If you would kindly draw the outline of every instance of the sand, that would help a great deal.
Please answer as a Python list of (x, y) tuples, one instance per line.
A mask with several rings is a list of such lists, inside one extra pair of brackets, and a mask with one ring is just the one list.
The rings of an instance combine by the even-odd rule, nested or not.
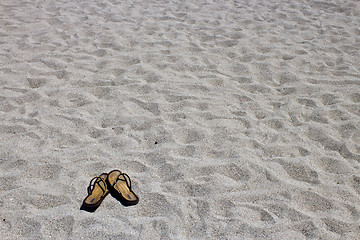
[[(131, 1), (109, 0), (77, 1), (3, 0), (0, 4), (0, 117), (0, 239), (360, 239), (360, 4), (357, 0), (197, 1)], [(90, 180), (96, 176), (114, 169), (124, 171), (133, 179), (133, 191), (141, 198), (137, 206), (125, 207), (109, 195), (94, 213), (79, 210)]]

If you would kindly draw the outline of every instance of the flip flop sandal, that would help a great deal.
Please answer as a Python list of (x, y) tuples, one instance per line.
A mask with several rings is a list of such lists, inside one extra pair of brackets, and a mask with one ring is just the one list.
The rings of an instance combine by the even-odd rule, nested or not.
[(120, 172), (122, 171), (116, 170), (114, 170), (109, 173), (107, 178), (107, 182), (110, 188), (111, 194), (117, 199), (125, 206), (135, 205), (139, 202), (139, 198), (138, 197), (132, 190), (130, 177), (125, 173)]
[(84, 199), (83, 204), (83, 208), (95, 209), (99, 206), (104, 199), (109, 193), (109, 189), (108, 189), (106, 181), (108, 175), (107, 173), (103, 173), (99, 176), (95, 177), (91, 180), (89, 185), (87, 189), (88, 191), (88, 196)]

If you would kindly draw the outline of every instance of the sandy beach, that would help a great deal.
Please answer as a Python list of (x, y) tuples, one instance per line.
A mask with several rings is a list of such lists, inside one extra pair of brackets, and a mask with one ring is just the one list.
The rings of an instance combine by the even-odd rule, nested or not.
[[(87, 0), (2, 0), (0, 6), (0, 237), (7, 240), (26, 239), (271, 239), (297, 240), (304, 239), (360, 239), (360, 2), (356, 0), (267, 0), (210, 1), (204, 0), (169, 1)], [(118, 168), (131, 177), (134, 191), (140, 198), (138, 205), (125, 207), (109, 194), (94, 213), (80, 210), (91, 178)]]

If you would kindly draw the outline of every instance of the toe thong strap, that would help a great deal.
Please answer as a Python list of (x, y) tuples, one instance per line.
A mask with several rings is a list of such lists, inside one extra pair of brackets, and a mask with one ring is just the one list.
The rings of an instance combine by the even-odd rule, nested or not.
[[(121, 173), (121, 175), (120, 173), (116, 180), (117, 181), (115, 182), (120, 181), (126, 182), (127, 187), (131, 190), (131, 180), (129, 176), (125, 173)], [(124, 178), (125, 179), (120, 179), (120, 176), (123, 176)]]
[(103, 182), (106, 187), (106, 182), (100, 177), (94, 177), (90, 182), (90, 183), (87, 190), (88, 190), (88, 194), (91, 195), (93, 190), (95, 186), (95, 184), (99, 184), (97, 185), (102, 189), (103, 193), (103, 194), (107, 191), (101, 186), (102, 185), (98, 183), (101, 182)]

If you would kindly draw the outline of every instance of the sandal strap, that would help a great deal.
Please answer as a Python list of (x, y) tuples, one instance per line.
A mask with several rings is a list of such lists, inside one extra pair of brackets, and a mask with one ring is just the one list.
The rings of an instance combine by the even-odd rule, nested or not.
[[(122, 173), (120, 174), (119, 174), (115, 182), (115, 185), (117, 181), (121, 181), (126, 183), (127, 187), (131, 190), (131, 184), (132, 186), (131, 179), (126, 173)], [(120, 176), (123, 176), (124, 178), (125, 179), (120, 179)]]
[(96, 184), (102, 189), (103, 193), (103, 195), (105, 194), (106, 190), (101, 186), (100, 182), (103, 182), (105, 186), (106, 189), (106, 187), (107, 185), (105, 181), (99, 176), (92, 178), (91, 180), (87, 190), (88, 190), (88, 194), (91, 195), (93, 191), (94, 187), (95, 189), (95, 184)]

